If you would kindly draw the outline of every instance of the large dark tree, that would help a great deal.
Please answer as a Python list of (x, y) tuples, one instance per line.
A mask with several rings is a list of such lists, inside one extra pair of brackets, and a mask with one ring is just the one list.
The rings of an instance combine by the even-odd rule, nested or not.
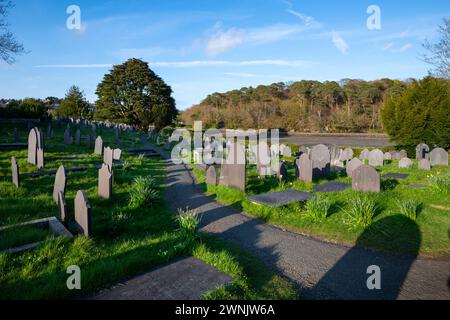
[(411, 149), (420, 143), (424, 142), (430, 145), (430, 147), (439, 146), (443, 148), (450, 148), (450, 80), (430, 77), (428, 77), (420, 81), (415, 81), (410, 84), (407, 89), (400, 93), (393, 94), (387, 98), (381, 112), (382, 120), (385, 130), (393, 141), (400, 145)]
[(24, 46), (17, 41), (12, 33), (8, 29), (9, 26), (5, 19), (8, 13), (8, 10), (14, 6), (10, 0), (0, 0), (0, 59), (10, 64), (15, 63), (15, 56), (24, 52)]
[(106, 74), (103, 80), (98, 86), (96, 93), (99, 98), (96, 104), (97, 110), (95, 117), (101, 119), (107, 119), (116, 122), (120, 122), (131, 125), (137, 128), (146, 129), (153, 124), (158, 130), (168, 125), (172, 124), (178, 114), (172, 94), (172, 89), (157, 75), (151, 70), (146, 62), (138, 59), (130, 59), (123, 64), (114, 66), (110, 73)]
[(86, 100), (83, 91), (76, 86), (71, 86), (67, 92), (65, 97), (62, 101), (60, 106), (57, 111), (57, 115), (64, 117), (70, 117), (82, 119), (85, 119), (89, 117), (89, 104)]

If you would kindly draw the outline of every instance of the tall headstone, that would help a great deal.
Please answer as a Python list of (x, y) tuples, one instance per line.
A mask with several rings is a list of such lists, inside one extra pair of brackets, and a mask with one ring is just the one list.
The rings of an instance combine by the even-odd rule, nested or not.
[(313, 164), (308, 154), (304, 153), (300, 157), (296, 162), (297, 162), (298, 172), (298, 179), (305, 182), (312, 182), (313, 180)]
[(360, 166), (363, 165), (363, 162), (357, 158), (354, 158), (348, 162), (346, 166), (346, 172), (348, 177), (352, 177), (353, 172)]
[(445, 150), (441, 148), (434, 148), (430, 153), (430, 162), (431, 166), (440, 165), (448, 166), (448, 152)]
[(29, 131), (28, 142), (28, 163), (35, 165), (37, 164), (37, 147), (38, 139), (36, 130), (33, 128)]
[(101, 137), (100, 136), (96, 138), (95, 142), (95, 146), (94, 153), (98, 155), (102, 155), (103, 149), (103, 141)]
[(427, 159), (420, 159), (418, 164), (418, 168), (422, 170), (431, 170), (431, 164), (429, 160)]
[(70, 134), (70, 132), (67, 128), (64, 133), (64, 144), (69, 145), (71, 145), (73, 142), (73, 140)]
[(372, 166), (383, 166), (384, 160), (384, 154), (381, 150), (377, 149), (373, 149), (375, 150), (370, 151), (369, 156), (369, 165)]
[(66, 185), (66, 174), (64, 166), (60, 166), (57, 171), (55, 177), (53, 192), (53, 200), (54, 200), (57, 205), (58, 203), (58, 193), (61, 192), (65, 195)]
[(239, 143), (233, 143), (235, 142), (229, 144), (229, 150), (227, 158), (222, 164), (220, 177), (219, 182), (222, 185), (237, 189), (245, 192), (246, 188), (246, 169), (245, 148)]
[(18, 189), (20, 186), (20, 179), (19, 170), (19, 166), (17, 162), (15, 157), (11, 157), (11, 162), (12, 178), (12, 182)]
[(119, 142), (119, 131), (117, 127), (114, 129), (114, 138), (115, 144), (119, 144), (120, 140)]
[(354, 191), (367, 192), (380, 192), (381, 188), (381, 178), (379, 173), (372, 167), (368, 165), (363, 164), (355, 169), (352, 174), (352, 188)]
[(410, 168), (413, 164), (412, 160), (408, 158), (404, 157), (406, 158), (402, 158), (399, 162), (399, 168)]
[(420, 144), (416, 146), (416, 160), (427, 159), (429, 159), (429, 155), (430, 149), (428, 145), (423, 143)]
[(103, 163), (107, 165), (111, 168), (113, 167), (113, 151), (110, 147), (106, 147), (105, 149), (104, 147), (103, 162)]
[(313, 147), (311, 151), (310, 158), (312, 162), (313, 166), (313, 177), (325, 177), (330, 174), (330, 170), (331, 164), (330, 165), (331, 157), (330, 152), (327, 146), (323, 145), (324, 144), (320, 144)]
[(210, 165), (206, 172), (206, 184), (211, 185), (217, 185), (218, 181), (217, 173), (215, 167)]
[(75, 220), (75, 224), (79, 232), (83, 234), (87, 237), (89, 237), (91, 232), (91, 207), (87, 195), (84, 191), (81, 190), (77, 192), (74, 203)]
[(102, 164), (102, 166), (100, 170), (99, 168), (98, 185), (98, 193), (100, 197), (106, 199), (110, 199), (112, 194), (112, 170), (110, 166), (106, 164)]
[(87, 135), (85, 138), (85, 146), (88, 148), (90, 148), (92, 144), (91, 139), (92, 141), (91, 136), (92, 135)]
[(80, 129), (77, 129), (75, 135), (75, 143), (76, 145), (80, 145), (80, 141), (81, 135)]
[(40, 148), (37, 149), (37, 154), (36, 158), (37, 162), (36, 164), (38, 169), (40, 169), (44, 168), (44, 150)]

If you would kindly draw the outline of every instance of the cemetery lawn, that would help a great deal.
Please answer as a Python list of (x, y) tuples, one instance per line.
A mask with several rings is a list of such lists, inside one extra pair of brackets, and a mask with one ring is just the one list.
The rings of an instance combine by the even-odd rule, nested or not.
[[(335, 174), (328, 178), (308, 183), (296, 180), (291, 158), (287, 162), (290, 177), (287, 181), (281, 182), (275, 177), (260, 179), (254, 166), (247, 166), (247, 195), (240, 191), (219, 185), (215, 186), (205, 184), (205, 173), (197, 169), (193, 170), (198, 181), (207, 193), (215, 196), (216, 200), (227, 205), (231, 205), (251, 215), (269, 223), (291, 231), (311, 236), (326, 241), (352, 246), (357, 242), (361, 246), (397, 254), (418, 254), (425, 257), (450, 257), (450, 243), (449, 239), (450, 225), (450, 167), (436, 166), (430, 171), (417, 170), (417, 160), (411, 169), (398, 169), (398, 161), (394, 161), (378, 169), (382, 175), (389, 173), (405, 173), (410, 175), (407, 179), (382, 179), (382, 192), (378, 194), (367, 194), (376, 204), (376, 211), (373, 223), (387, 217), (402, 215), (398, 204), (412, 199), (419, 205), (417, 211), (418, 215), (414, 224), (404, 225), (404, 219), (385, 219), (390, 223), (384, 223), (383, 230), (375, 230), (351, 224), (348, 219), (349, 205), (349, 199), (357, 194), (351, 188), (339, 193), (316, 193), (312, 191), (314, 186), (334, 180), (351, 184), (351, 178), (346, 177), (345, 171), (340, 174)], [(295, 189), (300, 191), (309, 192), (328, 198), (331, 203), (327, 218), (321, 222), (313, 219), (308, 215), (304, 204), (297, 204), (276, 208), (270, 208), (250, 202), (247, 197), (251, 195), (279, 191), (288, 189)], [(445, 177), (447, 183), (443, 190), (438, 188), (433, 181), (433, 176)], [(420, 231), (420, 249), (417, 253), (416, 233), (415, 224)], [(424, 189), (411, 188), (409, 184), (423, 185), (428, 187)], [(364, 236), (359, 238), (364, 232)]]
[[(84, 172), (68, 172), (66, 195), (69, 216), (73, 215), (73, 203), (76, 192), (81, 189), (87, 192), (92, 209), (92, 238), (77, 236), (72, 240), (24, 230), (15, 233), (13, 237), (6, 233), (0, 233), (0, 299), (59, 299), (84, 298), (137, 274), (181, 257), (194, 256), (230, 275), (234, 283), (205, 294), (204, 299), (295, 299), (299, 297), (297, 288), (290, 282), (266, 269), (257, 259), (245, 252), (217, 238), (200, 233), (197, 238), (187, 238), (179, 228), (174, 215), (168, 208), (162, 198), (148, 206), (134, 209), (129, 206), (129, 191), (135, 178), (139, 176), (150, 176), (155, 179), (158, 191), (163, 194), (162, 186), (165, 178), (164, 161), (159, 158), (139, 158), (126, 153), (122, 154), (123, 167), (114, 169), (113, 196), (110, 200), (101, 199), (97, 195), (98, 170), (93, 167), (101, 163), (101, 157), (92, 154), (93, 149), (82, 146), (61, 146), (64, 128), (55, 128), (54, 139), (46, 139), (46, 145), (45, 154), (45, 170), (55, 169), (62, 164), (67, 168), (80, 166), (92, 168)], [(0, 151), (0, 226), (4, 226), (52, 216), (58, 217), (58, 209), (52, 198), (54, 176), (27, 177), (26, 173), (37, 172), (36, 168), (26, 163), (27, 150)], [(97, 130), (97, 134), (102, 136), (105, 146), (125, 148), (141, 147), (138, 133), (127, 134), (121, 133), (121, 145), (115, 145), (113, 131)], [(78, 265), (81, 269), (81, 290), (68, 291), (66, 284), (68, 276), (66, 269), (72, 265)], [(14, 244), (37, 240), (45, 242), (34, 250), (18, 254), (9, 254), (1, 250)], [(17, 189), (11, 184), (10, 157), (15, 155), (20, 167), (21, 187)], [(13, 126), (4, 125), (0, 132), (12, 131)], [(83, 137), (91, 128), (82, 130)], [(21, 135), (22, 142), (26, 142), (26, 135)], [(74, 233), (74, 228), (69, 225), (68, 229)], [(45, 136), (46, 130), (45, 124), (42, 128)], [(24, 127), (18, 132), (25, 132)]]

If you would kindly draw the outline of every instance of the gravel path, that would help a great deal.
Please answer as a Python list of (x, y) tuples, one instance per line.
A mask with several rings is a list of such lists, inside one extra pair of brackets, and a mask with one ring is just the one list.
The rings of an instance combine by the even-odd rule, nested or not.
[[(265, 223), (233, 208), (216, 202), (213, 198), (204, 194), (195, 183), (191, 172), (183, 165), (176, 165), (167, 159), (167, 184), (166, 197), (172, 209), (185, 208), (194, 209), (202, 215), (202, 231), (212, 233), (245, 249), (258, 258), (269, 267), (298, 284), (303, 292), (306, 299), (450, 299), (449, 279), (450, 271), (450, 261), (421, 259), (412, 256), (399, 257), (357, 247), (351, 248), (328, 243), (302, 235), (291, 233)], [(366, 269), (373, 264), (379, 266), (381, 271), (381, 290), (369, 290), (366, 283), (369, 276)], [(168, 159), (168, 153), (160, 150), (164, 157)]]

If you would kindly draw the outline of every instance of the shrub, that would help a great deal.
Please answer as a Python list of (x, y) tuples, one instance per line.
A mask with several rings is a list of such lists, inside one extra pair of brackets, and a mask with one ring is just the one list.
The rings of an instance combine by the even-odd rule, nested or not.
[(445, 174), (447, 175), (440, 175), (432, 176), (431, 179), (433, 189), (440, 193), (446, 194), (450, 194), (450, 174)]
[(307, 215), (315, 221), (320, 222), (326, 220), (331, 204), (328, 198), (322, 196), (318, 196), (309, 200), (308, 200), (305, 207)]
[(377, 207), (376, 202), (372, 199), (366, 194), (359, 194), (349, 199), (348, 207), (345, 211), (347, 215), (347, 223), (353, 226), (360, 226), (365, 227), (369, 226), (372, 222), (376, 212)]
[(135, 178), (132, 186), (129, 192), (130, 196), (129, 206), (132, 208), (138, 208), (145, 205), (151, 205), (159, 199), (160, 195), (158, 190), (156, 190), (156, 184), (154, 179), (150, 177), (139, 177)]
[(179, 228), (183, 236), (184, 237), (190, 239), (195, 239), (197, 235), (199, 223), (200, 223), (200, 219), (196, 211), (194, 210), (186, 210), (178, 209), (178, 214), (177, 221), (179, 225)]
[(399, 211), (404, 215), (415, 221), (417, 218), (421, 205), (421, 203), (411, 199), (407, 200), (404, 201), (400, 200), (399, 200), (397, 204)]

